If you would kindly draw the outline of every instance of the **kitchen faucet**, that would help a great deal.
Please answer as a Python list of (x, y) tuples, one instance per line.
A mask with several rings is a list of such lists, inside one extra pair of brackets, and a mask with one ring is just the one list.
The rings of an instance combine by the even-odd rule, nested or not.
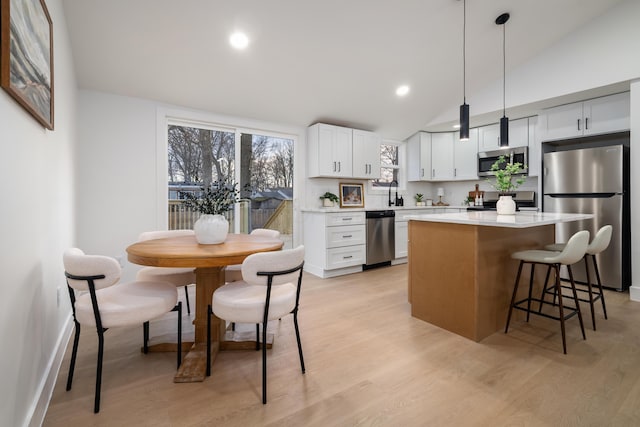
[[(398, 196), (397, 191), (398, 181), (394, 180), (392, 180), (389, 185), (388, 205), (389, 207), (394, 205), (394, 203), (397, 207), (398, 200)], [(394, 182), (396, 184), (395, 201), (396, 202), (392, 202), (391, 199), (391, 188), (393, 185)]]

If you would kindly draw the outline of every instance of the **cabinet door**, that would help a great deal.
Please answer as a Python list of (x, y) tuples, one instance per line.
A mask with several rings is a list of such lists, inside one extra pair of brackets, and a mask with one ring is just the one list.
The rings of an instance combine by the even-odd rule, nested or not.
[(456, 180), (477, 179), (477, 163), (478, 141), (478, 128), (474, 128), (470, 129), (469, 140), (465, 141), (460, 141), (459, 137), (459, 133), (454, 133), (454, 176)]
[(395, 258), (402, 258), (408, 255), (408, 221), (403, 221), (401, 222), (395, 222)]
[(309, 176), (344, 177), (350, 177), (352, 170), (352, 129), (324, 124), (318, 124), (316, 129), (311, 131), (317, 133), (312, 140), (310, 137), (310, 143), (309, 163), (313, 162), (317, 164), (310, 167), (310, 171), (317, 170), (317, 174), (313, 174)]
[(431, 136), (431, 144), (432, 180), (452, 180), (454, 177), (454, 132), (449, 132), (445, 133), (433, 133)]
[(584, 126), (584, 135), (590, 135), (630, 130), (630, 101), (629, 92), (618, 94), (590, 100), (583, 102)]
[(537, 138), (538, 121), (538, 117), (530, 117), (528, 124), (529, 139), (528, 162), (528, 176), (539, 176), (541, 164), (541, 141)]
[(529, 137), (528, 122), (528, 118), (514, 120), (509, 122), (509, 147), (525, 147), (529, 145)]
[(336, 127), (335, 140), (334, 138), (332, 149), (334, 160), (337, 164), (337, 170), (334, 176), (341, 177), (352, 177), (352, 146), (352, 129), (339, 127)]
[(481, 152), (489, 151), (499, 149), (499, 143), (500, 129), (499, 124), (492, 124), (494, 125), (483, 126), (479, 128), (479, 134), (478, 151)]
[(548, 109), (542, 117), (542, 124), (541, 129), (543, 133), (543, 140), (551, 140), (569, 138), (581, 136), (584, 124), (582, 118), (582, 103), (575, 103), (560, 106)]
[(372, 132), (357, 130), (353, 130), (353, 167), (352, 169), (354, 178), (372, 179), (376, 179), (380, 177), (380, 151), (381, 137)]
[(407, 177), (408, 181), (412, 181), (431, 180), (431, 134), (424, 132), (420, 132), (407, 139)]

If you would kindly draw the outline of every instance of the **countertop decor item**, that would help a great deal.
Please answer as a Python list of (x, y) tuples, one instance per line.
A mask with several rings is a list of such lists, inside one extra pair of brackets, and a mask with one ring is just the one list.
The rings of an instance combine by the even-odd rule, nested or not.
[(339, 202), (339, 200), (338, 196), (333, 193), (327, 191), (322, 195), (319, 197), (323, 202), (323, 206), (326, 207), (333, 207), (335, 203)]
[(357, 208), (364, 208), (364, 185), (361, 183), (339, 183), (340, 193), (340, 207)]
[(425, 204), (424, 199), (423, 201), (424, 195), (423, 194), (417, 193), (414, 197), (416, 202), (416, 206), (425, 206)]
[(188, 208), (202, 214), (194, 225), (194, 231), (196, 236), (196, 240), (201, 244), (218, 244), (224, 242), (229, 231), (229, 223), (224, 214), (232, 208), (234, 204), (239, 201), (239, 193), (236, 182), (222, 180), (213, 182), (208, 186), (201, 187), (202, 191), (198, 194), (187, 192), (179, 192), (184, 199), (183, 204)]
[[(514, 175), (522, 168), (526, 169), (526, 164), (524, 167), (520, 162), (512, 163), (507, 163), (505, 156), (500, 156), (498, 160), (491, 166), (491, 170), (495, 173), (495, 183), (491, 183), (494, 188), (499, 191), (500, 197), (496, 204), (496, 208), (499, 215), (511, 215), (515, 214), (516, 206), (511, 194), (507, 194), (513, 191), (525, 181), (524, 177), (520, 176), (514, 180)], [(504, 162), (504, 167), (501, 166)]]

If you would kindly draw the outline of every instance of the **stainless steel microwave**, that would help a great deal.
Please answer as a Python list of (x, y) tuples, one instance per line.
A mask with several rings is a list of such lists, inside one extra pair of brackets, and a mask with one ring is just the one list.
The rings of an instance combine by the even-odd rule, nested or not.
[[(481, 152), (478, 153), (478, 176), (483, 177), (495, 175), (495, 172), (491, 171), (491, 167), (501, 156), (505, 156), (508, 163), (520, 163), (524, 166), (528, 166), (528, 147), (506, 147), (506, 148), (493, 151)], [(523, 175), (527, 175), (527, 169), (524, 167), (517, 172)]]

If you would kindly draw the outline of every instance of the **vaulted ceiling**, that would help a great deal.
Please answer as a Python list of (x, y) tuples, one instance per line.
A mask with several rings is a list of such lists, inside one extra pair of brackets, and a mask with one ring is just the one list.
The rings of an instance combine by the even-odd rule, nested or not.
[[(290, 0), (63, 0), (79, 88), (148, 99), (217, 113), (301, 126), (321, 121), (376, 131), (389, 138), (403, 139), (425, 126), (446, 110), (462, 103), (462, 32), (463, 2), (459, 0), (332, 0), (312, 1)], [(524, 63), (567, 35), (595, 19), (622, 0), (466, 0), (467, 16), (467, 100), (472, 104), (473, 95), (502, 77), (502, 29), (493, 22), (504, 11), (512, 14), (506, 28), (507, 71)], [(229, 34), (238, 29), (247, 33), (251, 42), (245, 51), (232, 50), (228, 42)], [(410, 93), (401, 99), (395, 95), (395, 88), (401, 84), (410, 85)]]

